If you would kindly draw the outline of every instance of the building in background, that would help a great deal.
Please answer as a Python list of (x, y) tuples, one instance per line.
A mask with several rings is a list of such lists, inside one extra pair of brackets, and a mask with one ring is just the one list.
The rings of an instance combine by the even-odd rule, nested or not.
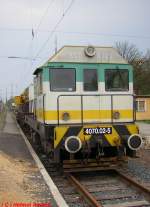
[(136, 120), (150, 120), (150, 95), (137, 95), (136, 98)]

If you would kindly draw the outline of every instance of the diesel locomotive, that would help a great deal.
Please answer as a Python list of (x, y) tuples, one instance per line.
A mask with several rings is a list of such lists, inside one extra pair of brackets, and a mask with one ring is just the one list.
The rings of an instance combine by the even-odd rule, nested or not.
[(133, 68), (118, 53), (114, 48), (110, 47), (78, 46), (64, 46), (43, 65), (34, 71), (34, 81), (17, 100), (17, 118), (20, 123), (27, 126), (33, 140), (36, 144), (40, 144), (48, 156), (56, 163), (68, 162), (73, 163), (80, 161), (95, 160), (99, 166), (101, 161), (109, 161), (112, 159), (120, 160), (129, 156), (135, 156), (136, 152), (142, 145), (142, 138), (139, 133), (138, 127), (135, 123), (135, 104), (133, 92)]

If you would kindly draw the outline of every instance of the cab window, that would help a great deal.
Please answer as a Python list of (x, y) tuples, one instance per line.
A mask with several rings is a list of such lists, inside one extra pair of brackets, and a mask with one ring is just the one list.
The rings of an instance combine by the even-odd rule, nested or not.
[(69, 91), (67, 92), (71, 91), (75, 91), (76, 89), (76, 82), (75, 73), (75, 69), (50, 69), (50, 85), (51, 91)]
[(105, 90), (108, 91), (125, 91), (129, 90), (129, 73), (127, 69), (106, 69), (105, 72)]
[(84, 91), (97, 91), (98, 89), (98, 79), (97, 70), (95, 69), (84, 69)]

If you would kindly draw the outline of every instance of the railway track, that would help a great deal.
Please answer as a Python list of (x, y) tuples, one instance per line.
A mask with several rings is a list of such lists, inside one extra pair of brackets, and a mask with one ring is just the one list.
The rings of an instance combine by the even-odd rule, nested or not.
[(122, 172), (115, 170), (113, 171), (98, 172), (88, 173), (83, 173), (72, 175), (74, 174), (68, 174), (67, 176), (68, 178), (74, 186), (76, 186), (77, 191), (81, 193), (90, 206), (101, 207), (144, 207), (148, 206), (150, 207), (150, 190), (139, 184), (135, 181), (126, 175), (125, 176)]
[(45, 156), (41, 158), (41, 159), (50, 175), (54, 181), (60, 191), (64, 197), (69, 206), (73, 207), (74, 206), (81, 206), (88, 207), (86, 206), (105, 207), (150, 207), (150, 190), (139, 184), (128, 176), (117, 170), (109, 171), (94, 172), (72, 173), (63, 174), (58, 167), (51, 165)]
[(41, 158), (42, 162), (63, 196), (70, 207), (77, 207), (75, 206), (86, 207), (92, 206), (99, 207), (150, 207), (150, 190), (139, 184), (128, 176), (121, 172), (116, 170), (89, 172), (72, 173), (68, 173), (64, 174), (59, 167), (57, 167), (53, 164), (50, 163), (47, 157), (42, 155)]
[[(43, 163), (47, 171), (52, 178), (54, 182), (57, 186), (60, 192), (70, 207), (87, 207), (91, 206), (100, 207), (150, 207), (150, 190), (146, 188), (132, 179), (127, 175), (120, 171), (116, 170), (111, 170), (90, 172), (70, 173), (66, 173), (64, 174), (61, 168), (50, 162), (47, 156), (43, 153), (41, 149), (38, 148), (38, 150), (32, 145), (34, 144), (30, 142)], [(28, 137), (29, 139), (29, 134)]]

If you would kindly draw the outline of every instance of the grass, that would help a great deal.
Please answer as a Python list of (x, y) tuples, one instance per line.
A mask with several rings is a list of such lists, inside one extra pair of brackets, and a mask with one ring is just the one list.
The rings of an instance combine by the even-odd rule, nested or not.
[(2, 130), (4, 126), (5, 122), (6, 114), (6, 108), (4, 107), (2, 111), (1, 113), (0, 111), (0, 130)]
[(144, 123), (150, 124), (150, 120), (144, 120)]
[(137, 123), (140, 122), (150, 124), (150, 120), (140, 120), (136, 121)]

